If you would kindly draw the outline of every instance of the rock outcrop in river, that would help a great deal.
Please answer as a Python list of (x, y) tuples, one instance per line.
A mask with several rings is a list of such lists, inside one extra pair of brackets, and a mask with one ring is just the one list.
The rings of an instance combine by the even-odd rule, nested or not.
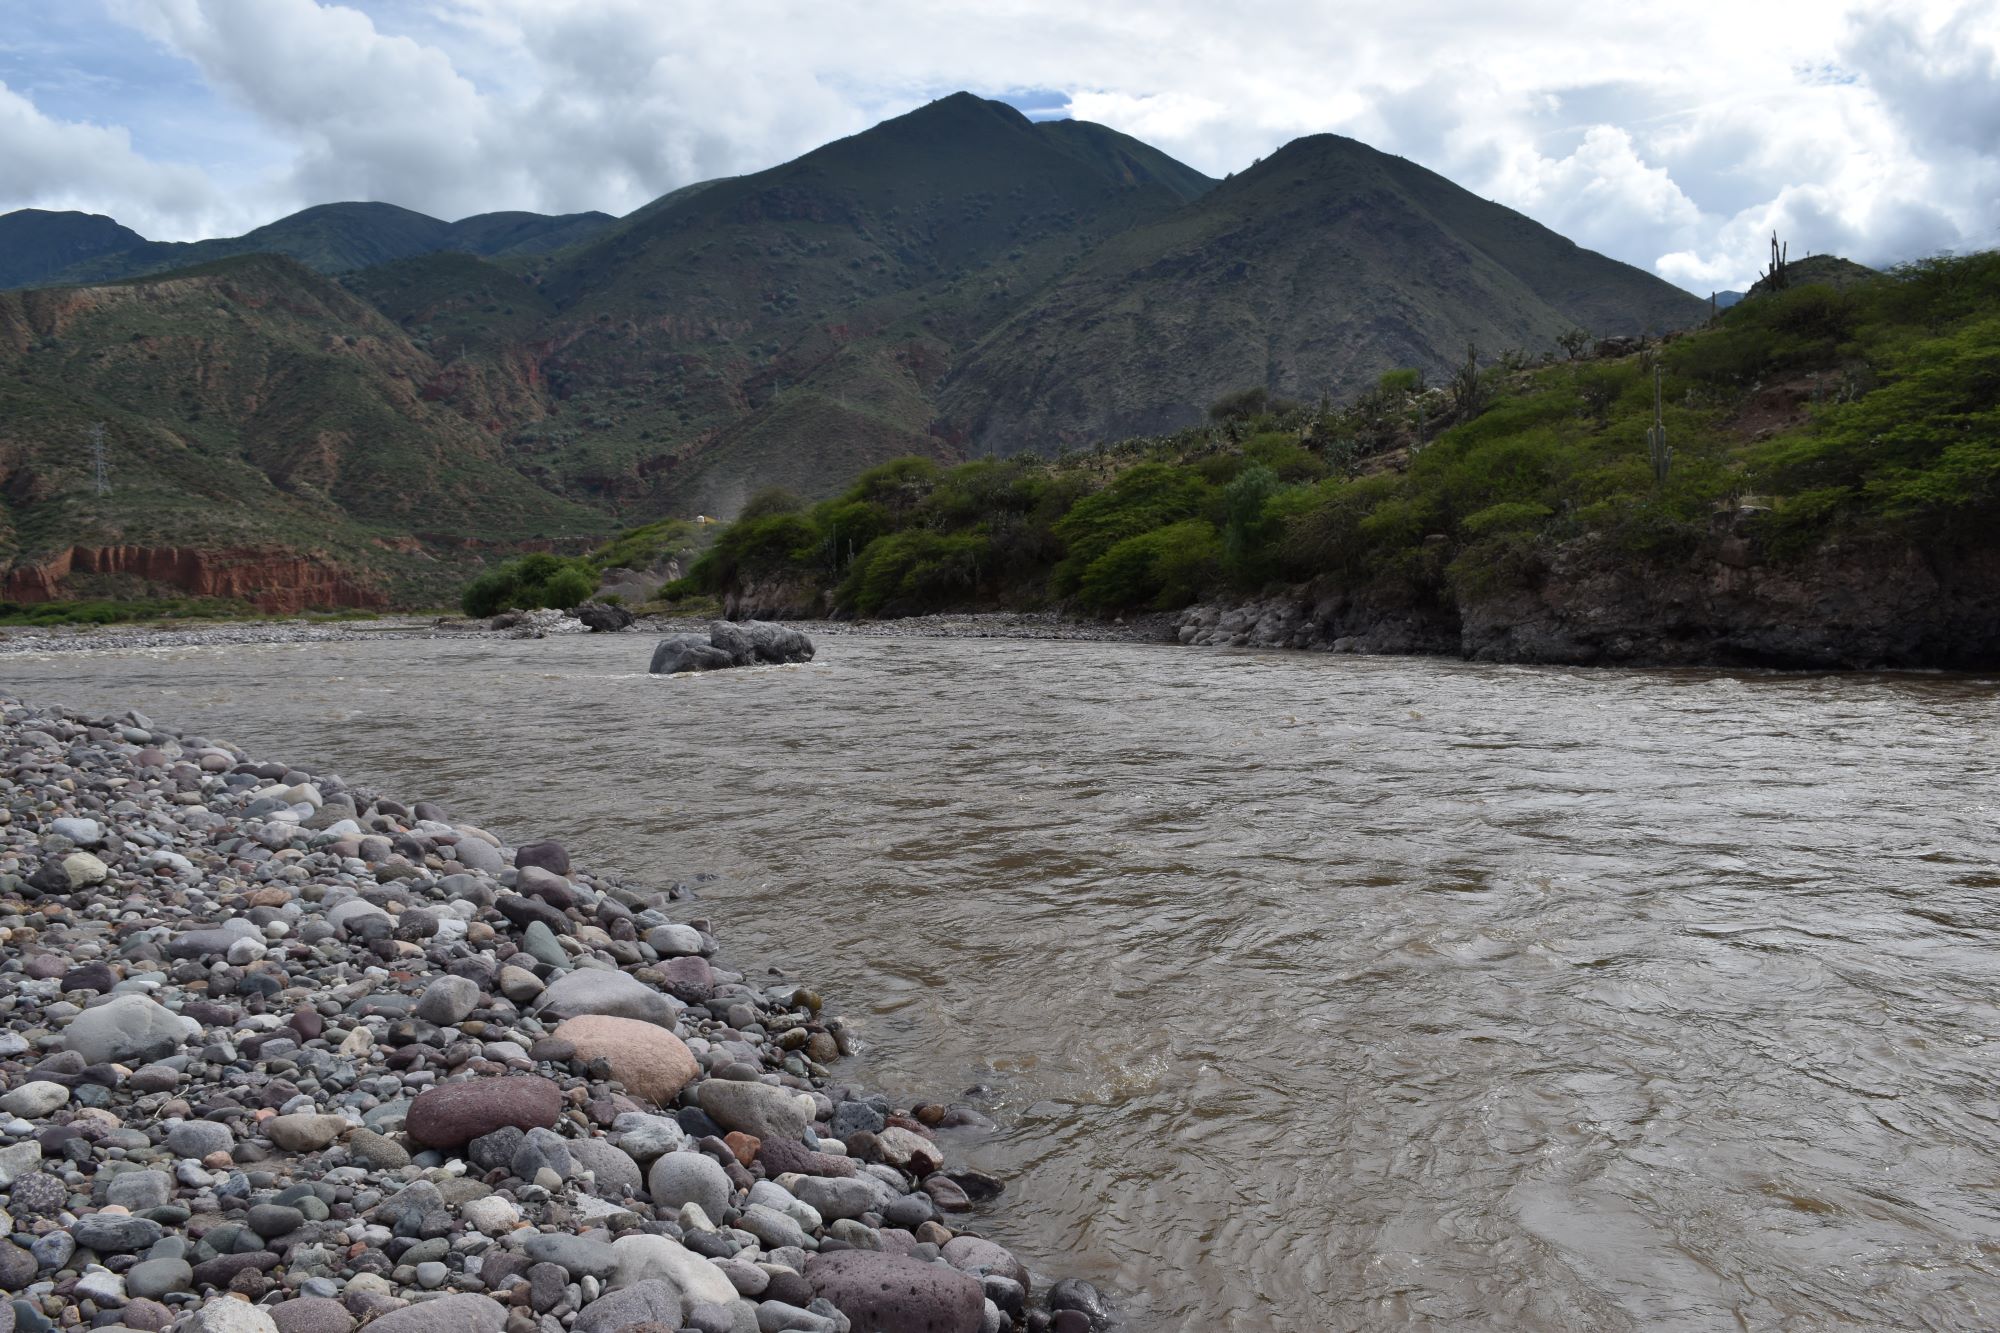
[(782, 664), (811, 661), (816, 651), (812, 642), (803, 632), (783, 625), (754, 620), (740, 623), (721, 621), (713, 623), (706, 634), (675, 634), (658, 641), (648, 670), (654, 675), (709, 671), (756, 664)]
[(1030, 1308), (1035, 1283), (1015, 1256), (965, 1230), (975, 1203), (1000, 1187), (978, 1172), (948, 1170), (939, 1131), (984, 1121), (970, 1105), (898, 1107), (830, 1079), (850, 1037), (810, 990), (757, 983), (720, 965), (706, 922), (686, 916), (680, 890), (635, 887), (581, 871), (554, 841), (514, 847), (428, 803), (401, 803), (128, 714), (106, 719), (0, 703), (0, 1177), (11, 1239), (0, 1239), (0, 1326), (32, 1332), (114, 1325), (154, 1333), (467, 1333), (609, 1333), (639, 1326), (718, 1333), (1092, 1329), (1104, 1325), (1089, 1288), (1057, 1283), (1053, 1308)]

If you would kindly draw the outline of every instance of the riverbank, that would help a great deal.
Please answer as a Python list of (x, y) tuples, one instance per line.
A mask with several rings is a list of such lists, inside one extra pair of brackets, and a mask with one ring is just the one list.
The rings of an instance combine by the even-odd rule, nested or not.
[(642, 1323), (714, 1333), (858, 1329), (1081, 1330), (1106, 1326), (1101, 1297), (1079, 1282), (1043, 1290), (1013, 1254), (975, 1235), (977, 1209), (1002, 1183), (949, 1165), (951, 1139), (986, 1122), (969, 1103), (895, 1106), (834, 1076), (852, 1038), (810, 989), (729, 970), (686, 886), (628, 883), (584, 871), (552, 840), (515, 847), (432, 803), (401, 801), (128, 714), (106, 718), (0, 702), (0, 931), (10, 995), (0, 1020), (0, 1172), (16, 1240), (0, 1242), (0, 1279), (17, 1329), (116, 1324), (153, 1333), (346, 1333), (366, 1321), (389, 1333), (605, 1333)]
[[(182, 626), (84, 626), (0, 632), (0, 654), (179, 649), (297, 643), (369, 641), (395, 637), (499, 638), (513, 632), (488, 630), (481, 621), (409, 617), (333, 624), (287, 620), (193, 623)], [(925, 616), (881, 621), (787, 621), (815, 638), (864, 637), (871, 638), (926, 637), (958, 639), (1024, 639), (1082, 642), (1133, 642), (1172, 641), (1174, 617), (1155, 615), (1112, 621), (1085, 620), (1048, 613), (991, 612)], [(623, 633), (641, 637), (705, 630), (714, 619), (647, 616)]]

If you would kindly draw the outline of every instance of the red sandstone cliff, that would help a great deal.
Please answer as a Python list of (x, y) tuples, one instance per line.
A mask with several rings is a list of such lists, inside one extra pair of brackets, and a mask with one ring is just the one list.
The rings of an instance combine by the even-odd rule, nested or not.
[(203, 550), (122, 545), (98, 547), (74, 546), (40, 563), (19, 565), (5, 572), (0, 593), (7, 600), (30, 603), (64, 599), (72, 594), (66, 586), (72, 575), (126, 575), (178, 589), (192, 596), (241, 600), (269, 613), (295, 613), (314, 607), (384, 607), (388, 600), (381, 592), (357, 582), (347, 571), (319, 557), (272, 549)]

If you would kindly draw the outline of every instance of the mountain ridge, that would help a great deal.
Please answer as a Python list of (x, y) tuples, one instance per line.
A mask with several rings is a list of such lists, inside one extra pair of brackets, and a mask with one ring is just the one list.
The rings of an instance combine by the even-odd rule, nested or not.
[(545, 215), (519, 211), (478, 214), (449, 223), (391, 203), (339, 202), (311, 206), (237, 236), (186, 242), (155, 242), (101, 215), (26, 209), (0, 215), (0, 290), (49, 285), (87, 285), (169, 272), (241, 254), (280, 253), (326, 273), (346, 272), (421, 254), (460, 251), (491, 257), (542, 253), (587, 239), (616, 220), (603, 213)]
[[(0, 428), (0, 494), (42, 497), (0, 516), (0, 559), (134, 536), (137, 512), (98, 523), (73, 457), (86, 422), (148, 413), (182, 447), (252, 469), (213, 524), (187, 507), (189, 478), (163, 465), (143, 474), (163, 489), (148, 539), (162, 545), (294, 535), (398, 581), (456, 568), (478, 541), (579, 537), (621, 520), (737, 509), (752, 491), (776, 485), (820, 496), (866, 468), (914, 452), (948, 461), (1182, 426), (1219, 394), (1255, 384), (1307, 397), (1346, 392), (1398, 364), (1441, 375), (1475, 341), (1485, 353), (1546, 347), (1577, 322), (1597, 333), (1699, 320), (1707, 305), (1401, 160), (1332, 135), (1303, 139), (1222, 183), (1121, 132), (1080, 121), (1035, 122), (1005, 105), (958, 93), (767, 170), (685, 186), (624, 217), (482, 214), (450, 224), (389, 205), (321, 205), (243, 236), (138, 257), (222, 255), (201, 266), (0, 295), (0, 383), (10, 374), (19, 408)], [(237, 368), (275, 357), (287, 405), (232, 386)], [(64, 329), (34, 328), (30, 311), (69, 304), (95, 314)], [(122, 236), (90, 221), (97, 266), (115, 270)], [(428, 554), (399, 564), (381, 551), (414, 538)], [(373, 467), (393, 479), (388, 491), (349, 492)], [(239, 250), (247, 241), (298, 250), (281, 261)], [(46, 268), (72, 253), (42, 237), (36, 260)]]
[(976, 452), (1011, 452), (1025, 442), (1043, 452), (1089, 439), (1171, 431), (1198, 421), (1205, 406), (1225, 392), (1253, 385), (1295, 398), (1355, 392), (1385, 371), (1408, 365), (1435, 372), (1464, 359), (1468, 345), (1482, 346), (1489, 361), (1506, 349), (1545, 349), (1572, 326), (1613, 335), (1692, 325), (1707, 315), (1705, 303), (1652, 275), (1597, 254), (1420, 166), (1338, 135), (1298, 139), (1169, 218), (1124, 232), (990, 335), (953, 373), (941, 396), (941, 413)]

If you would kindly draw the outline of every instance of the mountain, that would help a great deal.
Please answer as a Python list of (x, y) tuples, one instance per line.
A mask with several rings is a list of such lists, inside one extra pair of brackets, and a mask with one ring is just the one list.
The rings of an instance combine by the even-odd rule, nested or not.
[(1298, 140), (1168, 218), (1121, 233), (1017, 312), (952, 369), (939, 392), (940, 415), (973, 452), (1053, 451), (1062, 444), (1168, 431), (1198, 422), (1208, 402), (1247, 385), (1307, 399), (1364, 388), (1389, 368), (1417, 367), (1433, 374), (1464, 360), (1469, 344), (1491, 361), (1508, 348), (1539, 352), (1575, 326), (1599, 335), (1679, 328), (1706, 318), (1706, 303), (1647, 273), (1592, 252), (1419, 166), (1348, 139), (1325, 135)]
[(23, 209), (0, 216), (0, 289), (41, 285), (69, 268), (109, 254), (122, 252), (145, 244), (145, 238), (107, 217), (88, 213)]
[(311, 207), (240, 236), (192, 242), (151, 242), (106, 218), (82, 214), (49, 214), (27, 209), (0, 218), (0, 288), (111, 281), (185, 268), (243, 254), (283, 254), (323, 273), (341, 273), (424, 254), (455, 251), (490, 256), (542, 254), (589, 239), (615, 221), (601, 212), (554, 216), (522, 212), (490, 213), (448, 223), (398, 206), (380, 203), (340, 203)]
[(933, 387), (955, 359), (1032, 295), (1113, 233), (1170, 215), (1215, 183), (1143, 143), (1100, 126), (1031, 121), (1011, 107), (960, 93), (764, 172), (681, 191), (532, 272), (542, 291), (557, 303), (546, 373), (572, 424), (559, 448), (537, 433), (521, 444), (548, 459), (572, 493), (601, 495), (628, 507), (730, 510), (763, 484), (820, 492), (851, 473), (899, 454), (935, 452)]
[[(1587, 250), (1409, 163), (1330, 136), (1303, 140), (1222, 184), (1115, 130), (1080, 122), (1033, 122), (1009, 106), (959, 93), (763, 172), (691, 184), (624, 217), (492, 213), (449, 223), (385, 204), (326, 204), (234, 238), (164, 246), (83, 214), (9, 214), (0, 235), (25, 238), (4, 262), (63, 286), (0, 297), (0, 560), (38, 562), (90, 543), (308, 547), (380, 586), (436, 590), (486, 544), (588, 536), (618, 522), (735, 509), (773, 484), (820, 496), (889, 457), (1013, 453), (1189, 422), (1220, 394), (1254, 384), (1309, 398), (1367, 383), (1391, 365), (1445, 372), (1474, 341), (1485, 354), (1546, 348), (1575, 325), (1600, 334), (1698, 322), (1708, 304)], [(112, 495), (96, 496), (78, 442), (101, 419), (118, 459)]]
[[(427, 601), (450, 590), (478, 546), (596, 534), (607, 526), (600, 512), (550, 494), (517, 468), (489, 423), (538, 410), (531, 400), (507, 397), (511, 379), (489, 392), (482, 371), (420, 346), (380, 312), (335, 282), (286, 257), (257, 255), (123, 284), (0, 293), (0, 559), (34, 586), (33, 570), (119, 560), (171, 572), (215, 552), (302, 554), (381, 594)], [(103, 423), (110, 467), (108, 494), (95, 489), (86, 438), (93, 423)]]

